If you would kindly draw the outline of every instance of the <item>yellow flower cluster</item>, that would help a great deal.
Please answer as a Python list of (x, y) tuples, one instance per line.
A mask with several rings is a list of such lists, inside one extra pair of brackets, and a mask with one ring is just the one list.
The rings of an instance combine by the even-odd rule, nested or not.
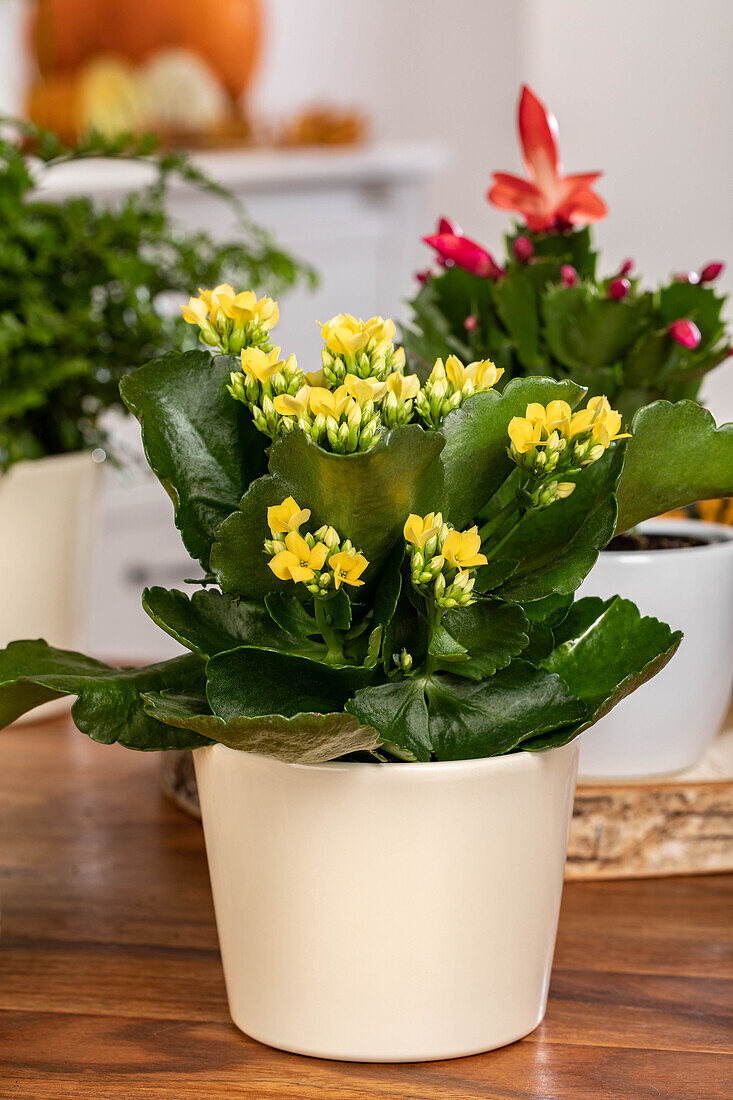
[(461, 406), (466, 399), (476, 393), (492, 388), (504, 373), (503, 368), (497, 368), (491, 360), (476, 361), (464, 366), (455, 355), (449, 355), (444, 364), (442, 359), (437, 360), (427, 381), (417, 397), (416, 409), (422, 420), (430, 427), (437, 429), (449, 412)]
[[(620, 413), (612, 409), (605, 395), (589, 399), (585, 409), (573, 413), (569, 404), (561, 400), (552, 401), (546, 406), (536, 403), (529, 403), (524, 417), (514, 416), (508, 426), (510, 444), (508, 453), (516, 464), (536, 478), (575, 472), (597, 461), (615, 440), (630, 437), (620, 431), (622, 424)], [(573, 483), (558, 482), (556, 488), (558, 497), (567, 496), (572, 491)]]
[(274, 439), (281, 433), (282, 419), (275, 404), (281, 396), (298, 394), (304, 384), (304, 376), (297, 363), (295, 356), (291, 354), (285, 361), (281, 357), (281, 349), (277, 347), (268, 352), (256, 347), (247, 347), (240, 352), (241, 370), (230, 374), (230, 382), (227, 388), (231, 396), (247, 405), (251, 411), (255, 425), (260, 431)]
[(357, 587), (365, 584), (361, 577), (369, 564), (365, 556), (355, 549), (349, 540), (342, 540), (333, 527), (324, 525), (313, 533), (300, 534), (300, 528), (311, 516), (310, 510), (301, 508), (291, 495), (280, 504), (268, 508), (268, 523), (272, 537), (264, 542), (265, 550), (270, 556), (269, 567), (278, 579), (304, 584), (311, 594), (323, 599), (333, 595), (343, 585)]
[(320, 326), (325, 345), (322, 354), (322, 367), (325, 380), (328, 384), (336, 386), (344, 382), (348, 374), (363, 378), (374, 378), (383, 382), (394, 371), (403, 372), (405, 362), (404, 349), (394, 349), (395, 324), (392, 320), (377, 316), (365, 321), (350, 315), (339, 314)]
[(476, 525), (462, 533), (443, 521), (442, 513), (438, 512), (421, 517), (415, 514), (410, 514), (404, 525), (403, 533), (410, 552), (411, 580), (414, 586), (425, 591), (432, 589), (432, 596), (436, 606), (445, 609), (468, 606), (474, 602), (473, 590), (476, 579), (471, 572), (488, 561), (481, 551), (481, 539)]
[(279, 317), (278, 304), (268, 297), (257, 298), (253, 291), (236, 292), (229, 284), (221, 284), (212, 290), (199, 289), (199, 297), (190, 297), (188, 305), (181, 307), (184, 320), (188, 323), (199, 327), (202, 342), (227, 354), (237, 354), (243, 348), (252, 346), (267, 349), (271, 329), (277, 324)]

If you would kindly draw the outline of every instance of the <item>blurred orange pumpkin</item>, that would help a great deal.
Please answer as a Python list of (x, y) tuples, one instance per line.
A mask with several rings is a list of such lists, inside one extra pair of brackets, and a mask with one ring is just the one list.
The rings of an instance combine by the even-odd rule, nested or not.
[(30, 12), (29, 31), (31, 46), (43, 75), (75, 69), (99, 53), (114, 53), (138, 64), (162, 49), (185, 48), (201, 56), (232, 97), (236, 98), (248, 87), (259, 53), (262, 27), (261, 0), (150, 0), (35, 0)]

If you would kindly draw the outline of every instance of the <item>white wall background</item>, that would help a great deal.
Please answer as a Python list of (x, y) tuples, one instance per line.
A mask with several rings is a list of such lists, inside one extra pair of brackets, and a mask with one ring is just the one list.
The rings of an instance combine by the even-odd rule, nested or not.
[[(440, 138), (452, 148), (452, 168), (434, 189), (434, 214), (450, 214), (489, 246), (497, 243), (507, 219), (483, 200), (492, 168), (520, 169), (515, 133), (515, 105), (519, 82), (527, 79), (559, 117), (564, 165), (570, 170), (604, 169), (599, 189), (610, 205), (611, 216), (597, 228), (608, 269), (630, 254), (650, 279), (716, 259), (729, 260), (724, 285), (733, 289), (733, 64), (733, 0), (613, 0), (398, 0), (265, 0), (269, 12), (266, 55), (253, 92), (253, 107), (269, 116), (285, 114), (313, 100), (355, 104), (371, 114), (375, 136)], [(19, 18), (25, 0), (0, 0), (0, 111), (18, 110), (22, 77)], [(733, 419), (733, 365), (717, 370), (705, 393), (718, 418)]]

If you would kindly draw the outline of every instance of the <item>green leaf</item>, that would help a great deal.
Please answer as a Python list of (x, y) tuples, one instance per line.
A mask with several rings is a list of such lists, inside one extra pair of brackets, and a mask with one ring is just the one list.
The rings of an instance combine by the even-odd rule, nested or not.
[(205, 658), (246, 645), (316, 656), (323, 652), (323, 647), (293, 637), (279, 628), (265, 609), (257, 604), (241, 601), (212, 589), (198, 591), (190, 598), (183, 592), (154, 587), (144, 591), (142, 600), (144, 609), (158, 626), (183, 645)]
[(451, 675), (431, 676), (427, 688), (430, 718), (430, 736), (437, 760), (458, 760), (488, 757), (508, 753), (528, 739), (553, 730), (585, 715), (586, 708), (571, 692), (561, 678), (517, 659), (489, 679), (478, 683)]
[(306, 611), (303, 605), (294, 594), (282, 593), (269, 593), (264, 600), (267, 609), (273, 621), (285, 631), (294, 637), (303, 639), (319, 633), (315, 618)]
[(331, 761), (352, 752), (374, 750), (379, 738), (375, 730), (364, 727), (350, 715), (341, 713), (329, 714), (299, 713), (288, 718), (278, 715), (251, 717), (238, 716), (226, 721), (207, 712), (206, 699), (202, 696), (144, 693), (145, 710), (152, 717), (166, 725), (188, 730), (237, 750), (269, 756), (288, 763), (315, 764)]
[(224, 519), (235, 510), (247, 486), (263, 472), (265, 437), (254, 428), (248, 410), (228, 394), (226, 386), (235, 363), (231, 357), (211, 355), (201, 350), (182, 353), (172, 352), (148, 363), (123, 379), (120, 385), (120, 393), (127, 406), (140, 420), (147, 461), (173, 500), (176, 526), (180, 529), (185, 548), (207, 568), (214, 534)]
[(349, 455), (338, 455), (324, 451), (298, 430), (275, 442), (270, 450), (270, 474), (253, 483), (240, 502), (238, 510), (220, 526), (212, 551), (210, 564), (224, 590), (249, 598), (261, 598), (263, 592), (284, 588), (269, 569), (262, 542), (268, 535), (267, 506), (280, 503), (289, 494), (312, 512), (312, 525), (330, 524), (366, 556), (371, 564), (364, 577), (368, 585), (375, 581), (386, 558), (400, 538), (408, 512), (423, 513), (435, 508), (442, 495), (442, 468), (437, 459), (443, 446), (442, 436), (413, 424), (388, 432), (370, 451)]
[(601, 297), (595, 289), (585, 283), (570, 287), (550, 287), (542, 301), (542, 307), (545, 324), (545, 338), (552, 355), (570, 371), (609, 366), (619, 362), (639, 337), (648, 322), (649, 304), (645, 297), (615, 301), (607, 297)]
[(682, 632), (672, 632), (668, 626), (651, 617), (642, 617), (633, 603), (618, 596), (606, 601), (592, 597), (577, 601), (557, 632), (558, 646), (544, 662), (543, 668), (560, 675), (569, 688), (586, 706), (587, 714), (583, 720), (569, 725), (566, 729), (534, 741), (526, 748), (537, 749), (566, 743), (608, 713), (616, 704), (662, 669), (674, 655), (682, 638)]
[(543, 357), (540, 352), (539, 341), (540, 337), (537, 293), (528, 268), (521, 266), (515, 266), (510, 269), (505, 277), (496, 283), (494, 290), (494, 298), (500, 315), (513, 340), (518, 358), (528, 374), (543, 369)]
[(699, 328), (702, 338), (702, 347), (708, 347), (720, 338), (724, 330), (721, 312), (726, 298), (717, 294), (713, 287), (681, 281), (673, 282), (659, 291), (659, 312), (665, 328), (674, 321), (683, 318), (691, 319)]
[(447, 443), (441, 457), (445, 472), (446, 516), (457, 528), (474, 521), (481, 509), (515, 467), (507, 453), (508, 439), (507, 428), (512, 417), (525, 414), (527, 405), (531, 402), (546, 404), (555, 399), (567, 400), (573, 406), (583, 394), (582, 389), (571, 381), (557, 381), (545, 378), (524, 378), (511, 380), (502, 393), (492, 390), (476, 394), (465, 401), (461, 408), (449, 413), (441, 429)]
[(192, 732), (172, 733), (145, 713), (141, 699), (141, 692), (169, 689), (183, 691), (200, 689), (203, 685), (203, 664), (197, 656), (188, 655), (142, 668), (117, 668), (77, 653), (53, 648), (41, 640), (16, 641), (0, 652), (0, 727), (5, 726), (30, 709), (50, 699), (66, 695), (77, 695), (71, 713), (77, 728), (94, 740), (106, 744), (117, 742), (129, 748), (144, 750), (191, 748), (207, 743), (206, 739)]
[(434, 630), (429, 646), (429, 654), (451, 663), (462, 660), (467, 655), (467, 649), (452, 636), (444, 626), (438, 625)]
[(516, 604), (498, 599), (483, 599), (468, 607), (450, 610), (444, 614), (443, 621), (453, 637), (469, 655), (469, 659), (453, 666), (450, 671), (457, 675), (477, 680), (486, 679), (505, 666), (528, 645), (528, 621), (521, 607)]
[(566, 499), (557, 501), (542, 511), (527, 515), (501, 550), (502, 557), (518, 559), (518, 568), (497, 591), (497, 595), (522, 602), (539, 600), (551, 594), (565, 595), (575, 591), (596, 562), (599, 551), (609, 543), (615, 529), (617, 513), (615, 490), (623, 465), (623, 446), (615, 445), (599, 461), (577, 474), (575, 491)]
[(323, 602), (326, 618), (335, 629), (345, 631), (351, 626), (352, 618), (352, 611), (350, 598), (343, 585), (335, 594)]
[(207, 697), (213, 713), (225, 719), (279, 715), (289, 717), (302, 712), (330, 713), (343, 711), (345, 703), (355, 690), (369, 683), (374, 677), (374, 670), (356, 666), (333, 666), (299, 656), (247, 647), (241, 647), (212, 658), (206, 666)]
[(628, 441), (625, 462), (618, 490), (619, 513), (616, 528), (618, 532), (626, 531), (643, 520), (700, 500), (733, 495), (733, 422), (717, 428), (711, 414), (693, 402), (684, 400), (675, 404), (659, 401), (639, 410), (632, 423), (632, 438)]
[(365, 724), (377, 729), (382, 739), (410, 752), (419, 761), (428, 761), (432, 752), (423, 678), (415, 677), (396, 680), (359, 690), (346, 705), (346, 710)]

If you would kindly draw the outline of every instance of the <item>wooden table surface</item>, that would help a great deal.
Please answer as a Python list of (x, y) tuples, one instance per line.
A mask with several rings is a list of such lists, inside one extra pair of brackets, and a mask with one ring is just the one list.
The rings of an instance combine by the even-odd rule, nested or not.
[(232, 1097), (261, 1098), (487, 1098), (491, 1100), (631, 1100), (731, 1100), (733, 1089), (731, 1013), (733, 1005), (733, 876), (570, 884), (565, 889), (548, 1013), (541, 1027), (521, 1042), (485, 1055), (444, 1062), (398, 1065), (347, 1064), (296, 1057), (249, 1041), (229, 1021), (200, 827), (163, 800), (157, 786), (155, 757), (91, 743), (62, 719), (0, 733), (0, 887), (2, 891), (2, 937), (0, 941), (0, 1097), (4, 1100), (220, 1100)]

